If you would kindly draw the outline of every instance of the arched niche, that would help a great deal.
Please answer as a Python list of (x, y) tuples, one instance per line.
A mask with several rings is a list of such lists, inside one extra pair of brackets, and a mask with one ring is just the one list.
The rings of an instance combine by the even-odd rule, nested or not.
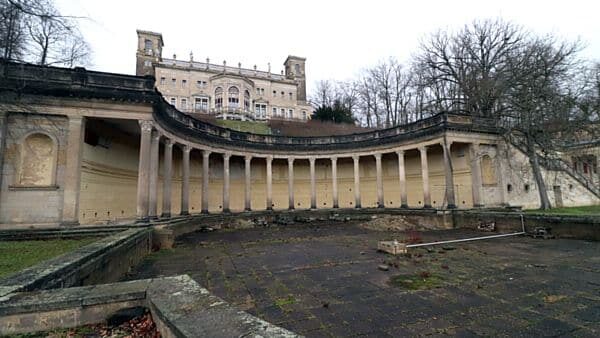
[(56, 182), (57, 146), (56, 140), (51, 136), (43, 132), (32, 132), (24, 136), (19, 143), (19, 148), (18, 167), (15, 185), (23, 187), (47, 187), (54, 186)]

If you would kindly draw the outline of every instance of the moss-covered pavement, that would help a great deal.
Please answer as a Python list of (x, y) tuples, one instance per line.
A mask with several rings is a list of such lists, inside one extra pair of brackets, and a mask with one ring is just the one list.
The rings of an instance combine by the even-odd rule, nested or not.
[(0, 278), (10, 275), (30, 266), (32, 266), (43, 261), (71, 251), (97, 240), (96, 238), (75, 239), (62, 240), (60, 239), (44, 240), (18, 241), (0, 241)]
[[(160, 252), (150, 256), (126, 278), (133, 279), (186, 273), (218, 296), (263, 319), (309, 337), (336, 336), (408, 336), (445, 334), (467, 336), (600, 336), (600, 242), (562, 239), (548, 240), (516, 237), (414, 249), (405, 256), (394, 257), (375, 251), (377, 241), (408, 238), (425, 241), (483, 235), (479, 233), (455, 230), (406, 233), (368, 230), (355, 223), (332, 223), (322, 222), (232, 231), (198, 232), (179, 238), (175, 249)], [(388, 271), (380, 270), (380, 265), (388, 265)]]

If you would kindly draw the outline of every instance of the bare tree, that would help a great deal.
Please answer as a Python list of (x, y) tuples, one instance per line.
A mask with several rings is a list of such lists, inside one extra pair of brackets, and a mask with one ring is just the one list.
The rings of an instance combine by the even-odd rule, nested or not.
[(78, 29), (75, 18), (61, 15), (50, 0), (0, 0), (0, 15), (3, 20), (0, 24), (0, 46), (5, 60), (11, 60), (33, 62), (43, 65), (61, 65), (66, 66), (85, 65), (89, 62), (90, 54), (90, 49)]
[(474, 115), (493, 116), (498, 100), (511, 84), (510, 60), (519, 46), (528, 35), (522, 28), (511, 23), (499, 20), (476, 21), (454, 34), (442, 31), (432, 35), (430, 39), (421, 43), (421, 51), (416, 60), (427, 70), (424, 75), (427, 82), (438, 96), (438, 100), (451, 102), (454, 109), (460, 109)]

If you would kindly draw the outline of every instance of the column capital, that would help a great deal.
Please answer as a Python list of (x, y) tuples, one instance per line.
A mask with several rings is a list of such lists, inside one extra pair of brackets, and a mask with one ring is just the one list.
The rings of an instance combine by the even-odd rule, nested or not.
[(312, 156), (308, 158), (309, 162), (311, 163), (315, 163), (316, 159), (314, 156)]
[(202, 151), (203, 155), (204, 158), (208, 158), (212, 152), (208, 150), (204, 150)]
[(274, 157), (270, 155), (266, 157), (265, 158), (267, 162), (272, 162), (273, 158)]
[(399, 156), (403, 156), (405, 154), (405, 150), (401, 149), (400, 150), (396, 150), (396, 154)]
[(232, 155), (231, 153), (227, 152), (222, 154), (224, 159), (227, 160), (229, 160)]
[(360, 156), (358, 155), (353, 155), (352, 157), (355, 162), (358, 161), (359, 161)]
[(426, 145), (422, 145), (424, 146), (419, 146), (418, 148), (421, 153), (426, 153), (428, 146)]
[(338, 159), (337, 156), (334, 156), (330, 158), (331, 162), (337, 162)]
[(162, 135), (159, 131), (155, 130), (152, 130), (152, 139), (153, 141), (157, 140), (158, 141)]
[(246, 162), (250, 162), (252, 160), (253, 156), (251, 155), (245, 155), (244, 158)]
[(183, 152), (189, 153), (192, 149), (189, 145), (183, 144), (181, 147)]
[(380, 160), (382, 156), (382, 153), (376, 153), (372, 155), (377, 159)]
[(293, 164), (295, 159), (294, 157), (289, 157), (287, 158), (288, 164)]
[(165, 146), (170, 147), (172, 147), (174, 143), (170, 138), (165, 138), (164, 141)]
[(139, 124), (142, 131), (146, 132), (150, 132), (152, 130), (153, 126), (153, 122), (149, 120), (138, 120)]

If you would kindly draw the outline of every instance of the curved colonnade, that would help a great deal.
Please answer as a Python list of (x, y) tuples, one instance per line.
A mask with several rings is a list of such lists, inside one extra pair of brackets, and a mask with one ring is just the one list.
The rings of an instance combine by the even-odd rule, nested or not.
[[(351, 158), (353, 163), (354, 183), (354, 208), (361, 208), (361, 178), (359, 166), (362, 157), (374, 157), (376, 175), (377, 207), (385, 208), (382, 172), (382, 156), (390, 153), (398, 157), (398, 181), (401, 207), (408, 208), (405, 156), (406, 151), (418, 149), (420, 158), (424, 208), (432, 208), (429, 179), (428, 148), (441, 147), (445, 185), (444, 198), (448, 209), (456, 207), (451, 155), (453, 143), (468, 143), (470, 154), (478, 154), (479, 142), (497, 144), (497, 134), (489, 121), (451, 113), (441, 113), (408, 125), (358, 134), (324, 137), (291, 137), (253, 134), (234, 131), (202, 122), (178, 111), (162, 100), (155, 104), (152, 121), (139, 121), (141, 131), (137, 201), (137, 218), (141, 221), (171, 217), (171, 203), (173, 145), (182, 149), (181, 215), (189, 215), (190, 193), (190, 151), (195, 150), (202, 152), (201, 213), (209, 213), (209, 157), (219, 155), (222, 160), (223, 175), (222, 212), (230, 212), (230, 160), (233, 155), (244, 158), (244, 211), (256, 210), (252, 205), (252, 161), (257, 158), (266, 161), (266, 210), (273, 210), (273, 160), (287, 160), (288, 182), (288, 209), (295, 209), (294, 182), (294, 163), (300, 160), (308, 161), (310, 177), (310, 209), (317, 209), (317, 195), (315, 167), (316, 160), (328, 160), (331, 166), (332, 207), (339, 208), (339, 197), (337, 171), (337, 163), (339, 159)], [(481, 206), (481, 172), (479, 160), (471, 161), (473, 206)], [(159, 156), (160, 143), (163, 144), (163, 166), (162, 213), (158, 215)]]

